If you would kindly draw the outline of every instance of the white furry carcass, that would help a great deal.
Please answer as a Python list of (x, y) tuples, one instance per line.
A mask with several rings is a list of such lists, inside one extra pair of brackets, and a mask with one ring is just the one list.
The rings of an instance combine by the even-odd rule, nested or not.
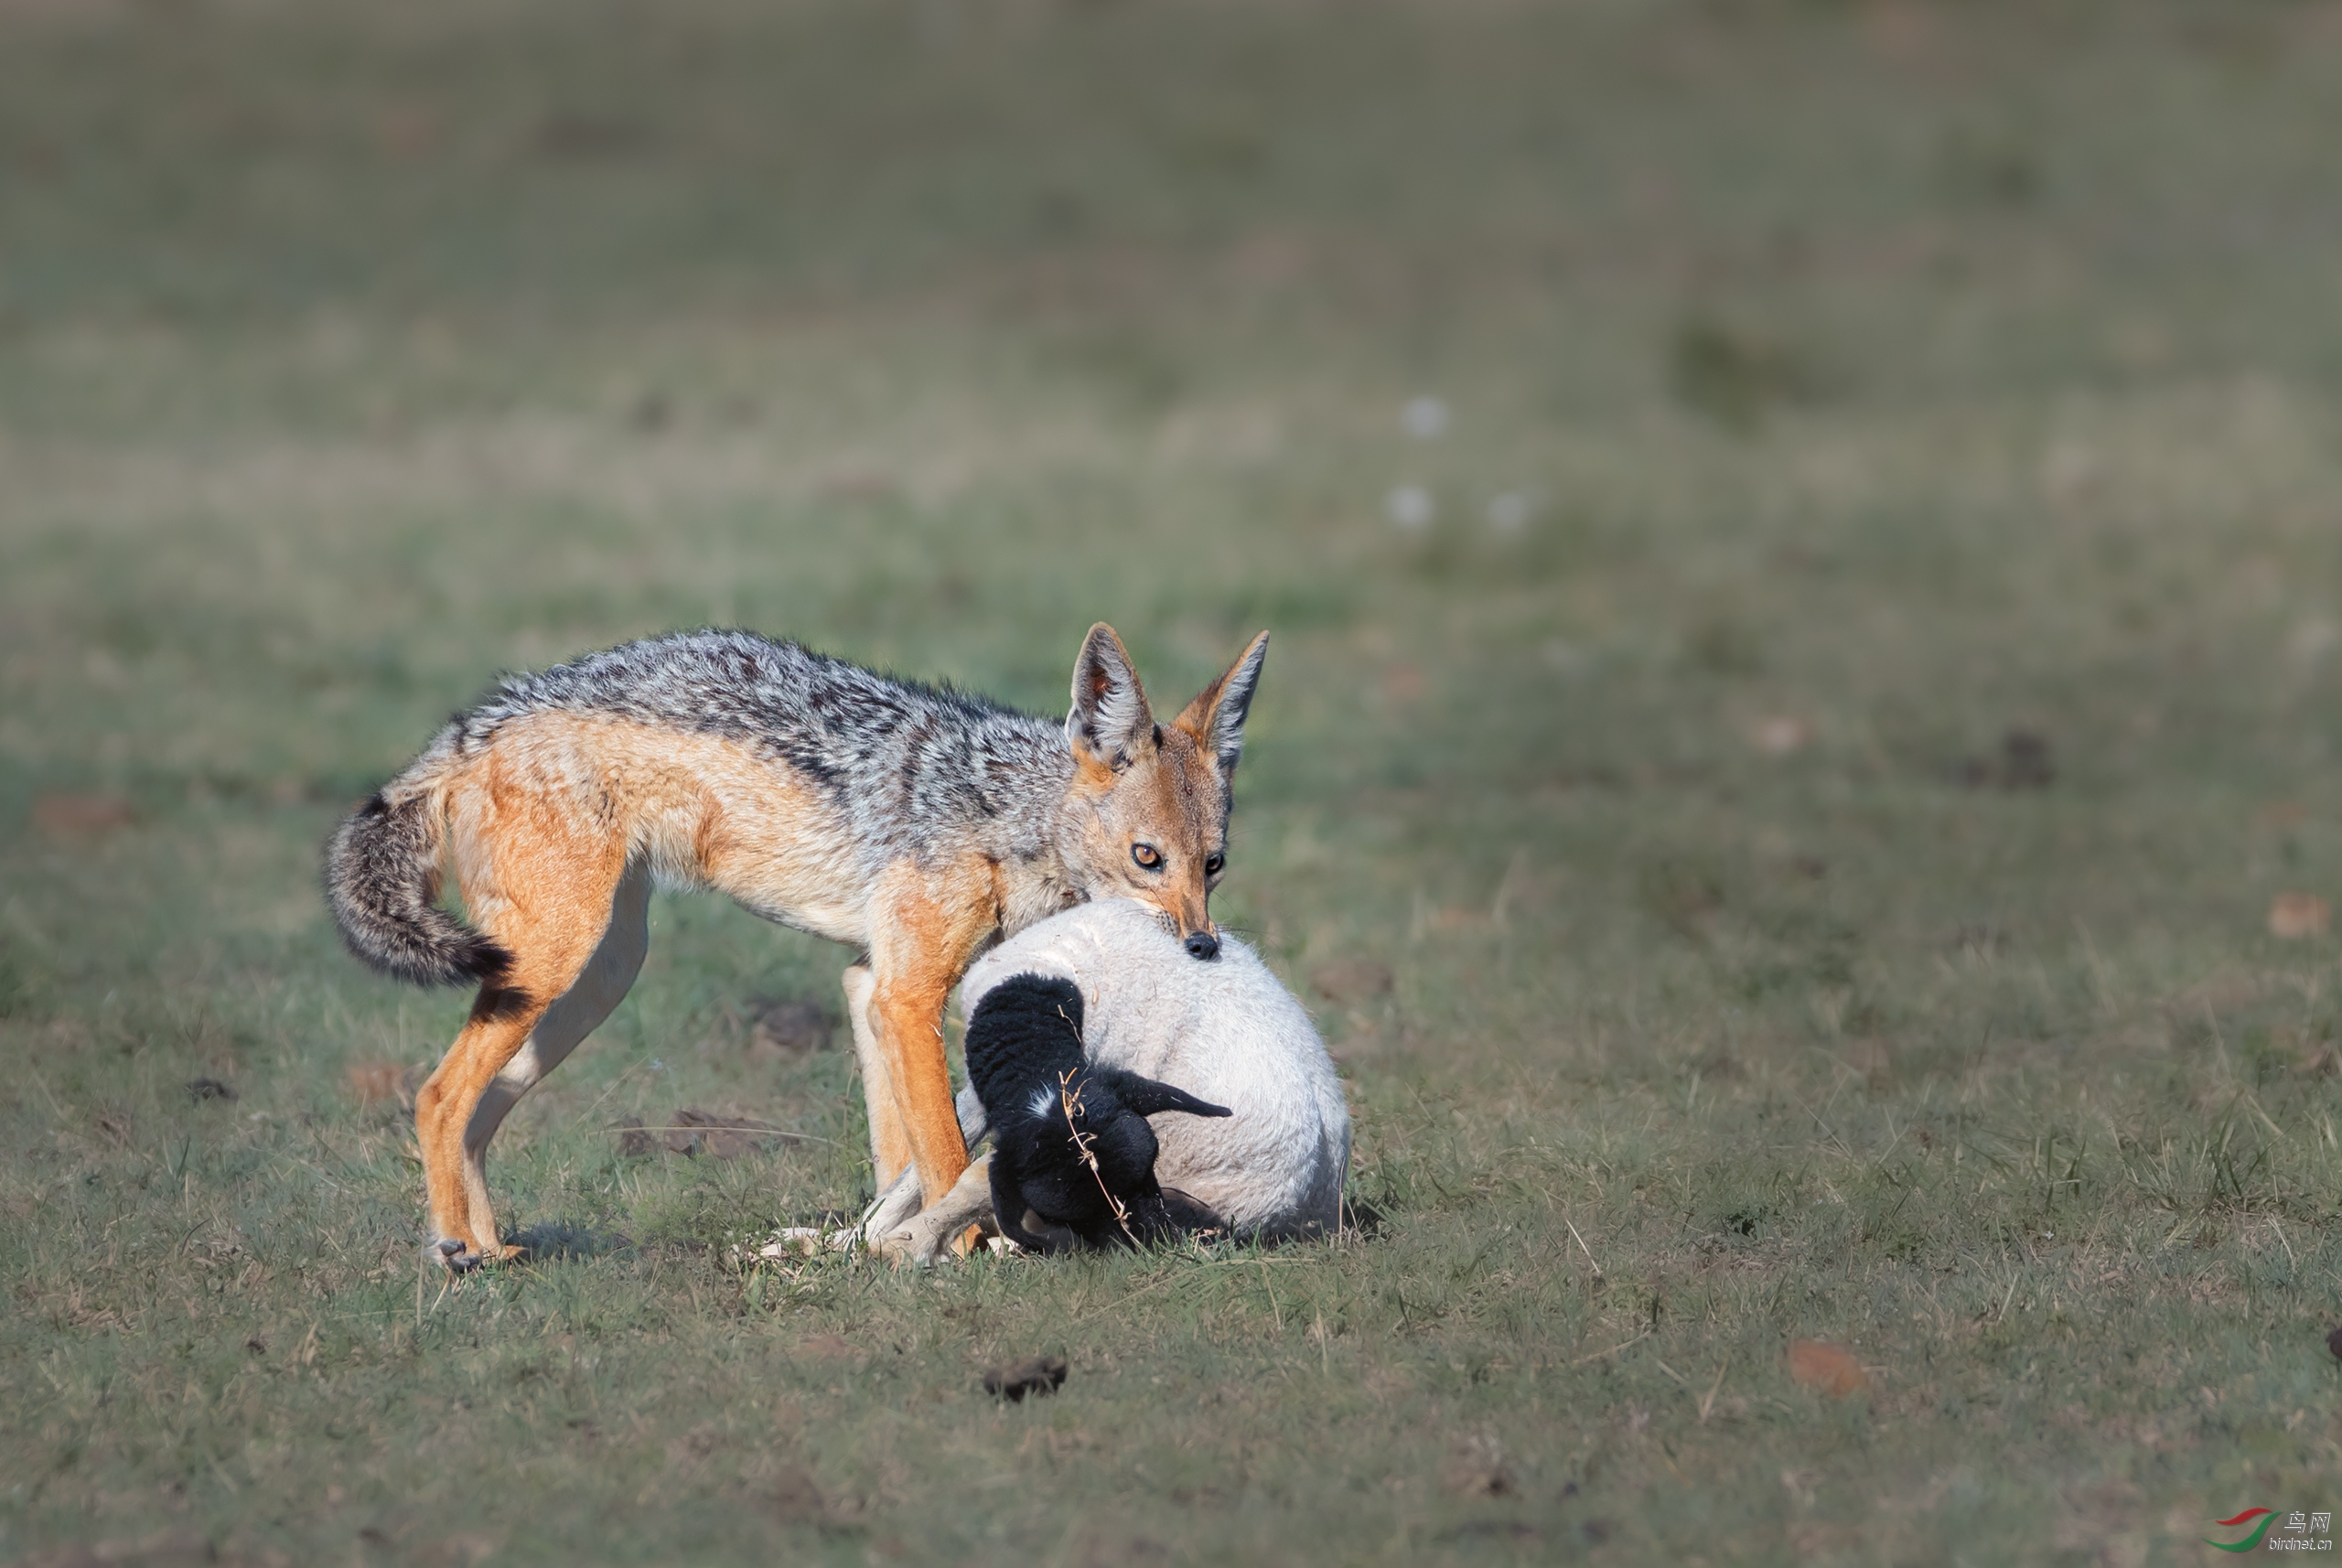
[[(1157, 1122), (1156, 1180), (1209, 1209), (1235, 1234), (1276, 1239), (1330, 1234), (1338, 1229), (1350, 1142), (1349, 1116), (1335, 1069), (1305, 1010), (1248, 946), (1223, 935), (1216, 959), (1194, 959), (1147, 907), (1127, 899), (1102, 899), (1078, 906), (1026, 929), (983, 955), (969, 969), (961, 984), (962, 1015), (972, 1017), (988, 991), (1011, 976), (1034, 972), (1070, 980), (1084, 998), (1084, 1053), (1092, 1060), (1161, 1080), (1232, 1111), (1225, 1120), (1166, 1115)], [(989, 1212), (989, 1194), (981, 1160), (945, 1199), (919, 1212), (917, 1176), (907, 1173), (872, 1208), (863, 1231), (873, 1245), (927, 1257)], [(957, 1107), (972, 1148), (984, 1133), (983, 1113), (972, 1090), (962, 1091)], [(850, 1013), (860, 1046), (866, 1000), (849, 995)]]

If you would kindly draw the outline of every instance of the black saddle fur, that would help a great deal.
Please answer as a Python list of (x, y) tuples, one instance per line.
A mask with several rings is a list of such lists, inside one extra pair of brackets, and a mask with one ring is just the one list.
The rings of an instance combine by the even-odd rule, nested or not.
[[(1092, 1247), (1155, 1242), (1216, 1223), (1215, 1218), (1180, 1194), (1175, 1209), (1153, 1174), (1159, 1146), (1146, 1117), (1172, 1110), (1205, 1117), (1232, 1113), (1166, 1084), (1086, 1059), (1082, 1046), (1083, 1006), (1078, 988), (1066, 980), (1027, 972), (1007, 979), (985, 994), (969, 1023), (965, 1047), (970, 1079), (983, 1105), (994, 1142), (990, 1178), (995, 1214), (1004, 1234), (1037, 1250), (1049, 1250), (1047, 1234), (1026, 1220), (1028, 1214)], [(1108, 1194), (1123, 1206), (1118, 1217)]]

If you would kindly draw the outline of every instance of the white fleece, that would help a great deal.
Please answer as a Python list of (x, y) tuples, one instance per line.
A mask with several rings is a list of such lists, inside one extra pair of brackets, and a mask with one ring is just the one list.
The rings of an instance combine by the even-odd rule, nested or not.
[(1238, 1232), (1281, 1236), (1335, 1231), (1349, 1151), (1349, 1120), (1339, 1079), (1308, 1014), (1248, 946), (1224, 935), (1217, 960), (1194, 960), (1144, 904), (1115, 897), (1085, 903), (1035, 925), (981, 956), (969, 969), (960, 988), (962, 1015), (971, 1016), (987, 991), (1014, 975), (1031, 972), (1070, 979), (1083, 996), (1085, 1049), (1090, 1059), (1168, 1083), (1233, 1112), (1225, 1119), (1165, 1113), (1149, 1119), (1160, 1145), (1155, 1176), (1212, 1208)]

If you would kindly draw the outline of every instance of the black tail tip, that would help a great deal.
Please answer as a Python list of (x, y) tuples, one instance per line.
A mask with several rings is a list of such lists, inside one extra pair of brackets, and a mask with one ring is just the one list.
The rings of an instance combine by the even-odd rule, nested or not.
[(511, 954), (491, 938), (473, 933), (462, 942), (450, 966), (454, 972), (452, 983), (473, 983), (484, 985), (500, 983), (507, 978), (511, 967)]
[(404, 940), (381, 942), (363, 940), (363, 934), (343, 930), (344, 947), (365, 964), (392, 978), (424, 987), (449, 987), (476, 985), (489, 989), (503, 988), (512, 965), (510, 952), (492, 940), (474, 933), (446, 942), (419, 943)]

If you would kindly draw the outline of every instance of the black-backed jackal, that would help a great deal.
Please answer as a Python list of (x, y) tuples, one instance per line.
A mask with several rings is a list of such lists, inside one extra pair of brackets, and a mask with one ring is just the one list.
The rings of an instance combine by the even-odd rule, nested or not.
[[(415, 1101), (435, 1251), (454, 1268), (503, 1257), (485, 1178), (484, 1151), (509, 1110), (607, 1016), (631, 986), (646, 950), (648, 897), (654, 883), (723, 890), (756, 914), (856, 948), (845, 991), (866, 1027), (856, 1029), (878, 1188), (912, 1165), (928, 1204), (950, 1191), (968, 1163), (946, 1066), (941, 1020), (946, 996), (972, 959), (994, 940), (1094, 896), (1133, 897), (1155, 907), (1198, 961), (1219, 950), (1207, 899), (1224, 865), (1230, 786), (1268, 634), (1166, 724), (1157, 724), (1120, 639), (1102, 622), (1088, 633), (1074, 670), (1071, 712), (1061, 723), (1018, 714), (977, 698), (886, 678), (788, 643), (728, 630), (676, 634), (625, 645), (533, 675), (514, 677), (442, 730), (420, 757), (341, 825), (326, 851), (325, 890), (347, 944), (375, 968), (422, 984), (478, 983), (470, 1016)], [(443, 873), (452, 874), (466, 919), (439, 905)]]

